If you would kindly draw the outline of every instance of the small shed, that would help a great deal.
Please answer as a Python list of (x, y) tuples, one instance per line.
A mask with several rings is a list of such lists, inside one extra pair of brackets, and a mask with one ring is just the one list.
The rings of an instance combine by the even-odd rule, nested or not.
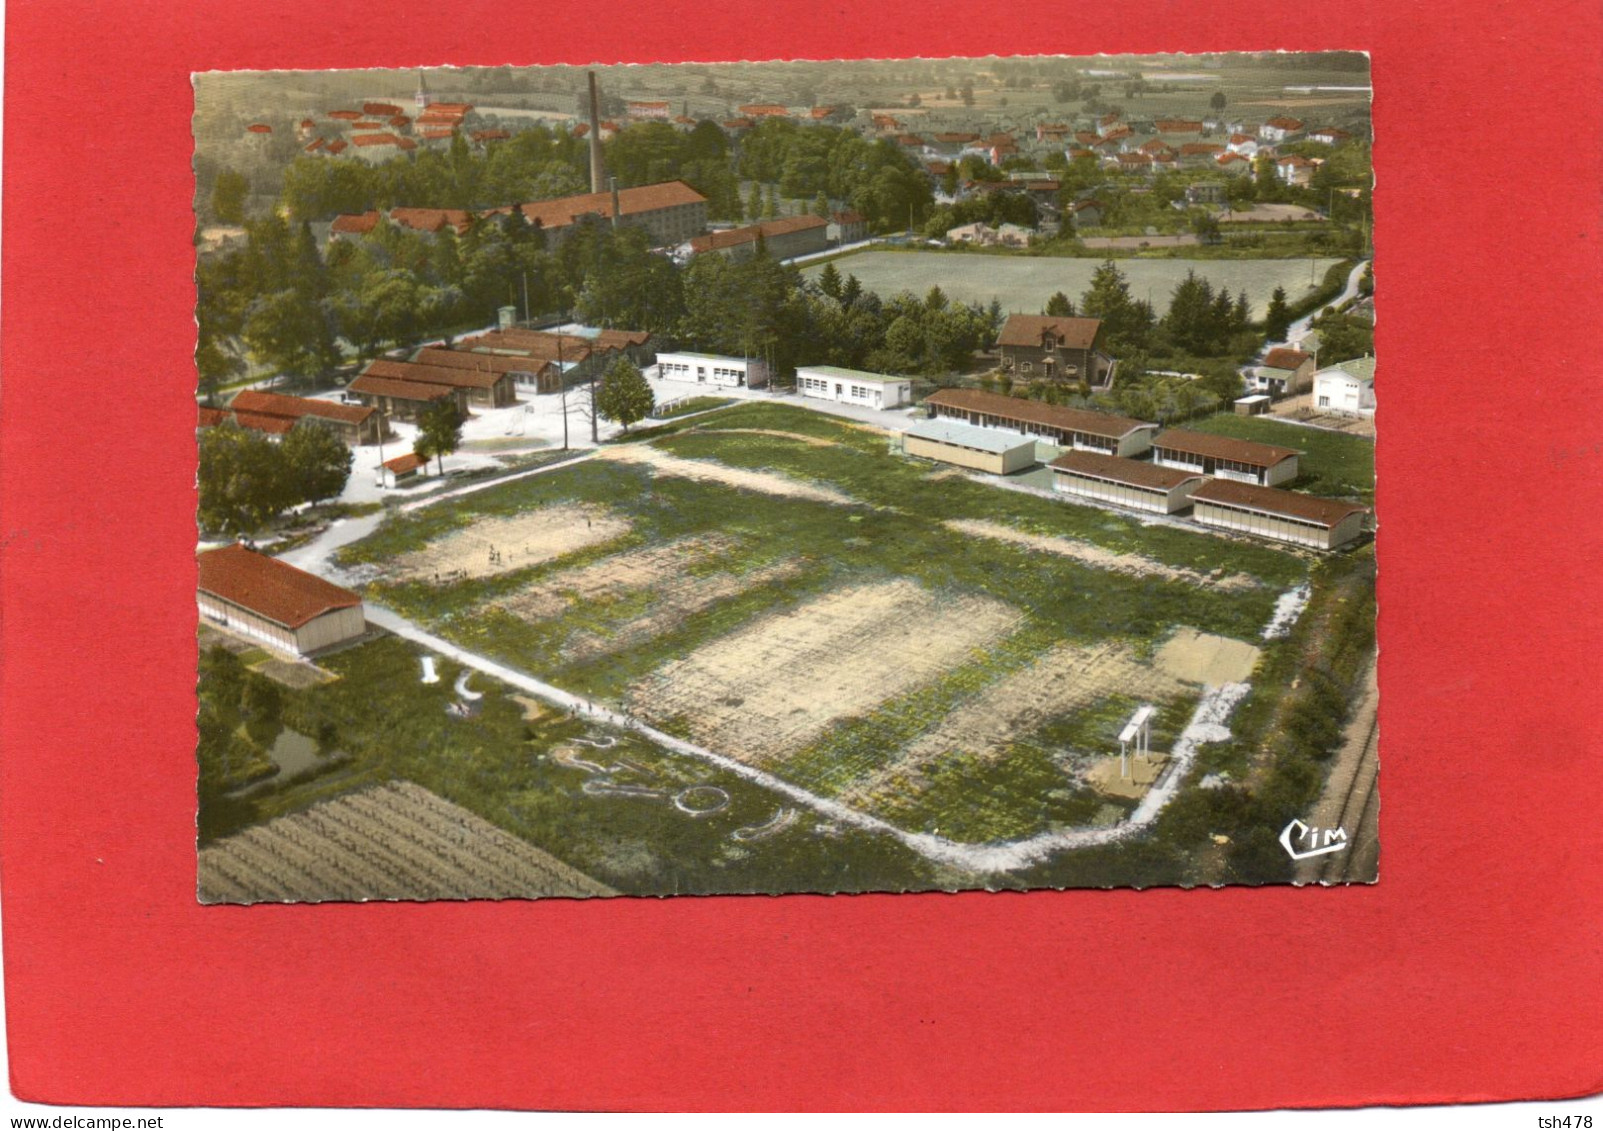
[(1250, 416), (1266, 414), (1269, 410), (1271, 403), (1271, 397), (1266, 394), (1253, 394), (1239, 398), (1234, 401), (1234, 410), (1236, 414)]
[(414, 452), (410, 452), (384, 462), (382, 468), (384, 486), (394, 488), (404, 483), (418, 479), (426, 466), (427, 461)]

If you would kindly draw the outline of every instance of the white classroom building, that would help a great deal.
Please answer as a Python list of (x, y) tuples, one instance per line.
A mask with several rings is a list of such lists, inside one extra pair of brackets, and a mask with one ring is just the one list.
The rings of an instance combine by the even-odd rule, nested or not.
[(1048, 465), (1053, 471), (1053, 486), (1059, 492), (1099, 502), (1162, 514), (1174, 514), (1190, 505), (1192, 493), (1207, 480), (1202, 474), (1096, 452), (1076, 450), (1062, 454)]
[(796, 389), (801, 396), (876, 409), (897, 408), (911, 401), (912, 382), (909, 378), (884, 375), (831, 366), (807, 366), (797, 368)]
[(691, 352), (662, 352), (657, 354), (657, 376), (661, 379), (699, 383), (732, 388), (744, 387), (763, 388), (769, 383), (766, 362), (757, 358), (740, 358)]
[(1314, 373), (1312, 397), (1315, 409), (1343, 415), (1373, 417), (1376, 405), (1374, 391), (1375, 360), (1372, 356), (1343, 362)]

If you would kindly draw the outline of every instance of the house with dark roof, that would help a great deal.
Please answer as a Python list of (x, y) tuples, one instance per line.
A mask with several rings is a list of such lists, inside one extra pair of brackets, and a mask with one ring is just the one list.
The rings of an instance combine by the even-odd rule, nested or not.
[(206, 623), (299, 658), (362, 637), (367, 630), (361, 597), (356, 594), (278, 560), (237, 544), (199, 553), (197, 596), (200, 616)]
[(1152, 439), (1153, 460), (1157, 465), (1266, 487), (1293, 480), (1299, 475), (1299, 452), (1293, 449), (1220, 435), (1171, 428)]
[(1288, 347), (1277, 347), (1268, 351), (1263, 360), (1245, 371), (1248, 388), (1253, 392), (1267, 393), (1273, 396), (1289, 395), (1304, 392), (1310, 388), (1315, 369), (1315, 360), (1311, 353)]
[(1337, 549), (1361, 537), (1367, 508), (1357, 504), (1245, 483), (1214, 479), (1197, 488), (1192, 496), (1194, 520), (1200, 524), (1324, 550)]
[(1017, 378), (1082, 381), (1094, 388), (1105, 388), (1111, 383), (1116, 361), (1100, 350), (1101, 321), (1096, 319), (1013, 314), (1009, 316), (998, 338), (1002, 369)]

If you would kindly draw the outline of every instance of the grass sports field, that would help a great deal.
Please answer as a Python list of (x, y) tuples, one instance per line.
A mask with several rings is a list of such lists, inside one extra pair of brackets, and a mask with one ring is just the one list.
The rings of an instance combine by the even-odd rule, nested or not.
[[(1039, 313), (1053, 293), (1061, 291), (1077, 303), (1102, 260), (1097, 258), (982, 255), (932, 251), (864, 251), (833, 260), (837, 272), (857, 277), (865, 289), (887, 297), (905, 290), (921, 295), (937, 284), (952, 300), (988, 304), (994, 297), (1009, 312)], [(1254, 318), (1262, 318), (1274, 287), (1283, 286), (1291, 303), (1314, 290), (1338, 259), (1297, 259), (1186, 260), (1182, 259), (1122, 259), (1117, 261), (1134, 297), (1151, 300), (1156, 310), (1165, 310), (1174, 287), (1192, 270), (1235, 295), (1246, 289)], [(805, 276), (814, 277), (824, 268), (820, 265), (803, 269)]]
[[(342, 552), (344, 566), (366, 581), (367, 595), (463, 647), (628, 714), (751, 770), (902, 830), (964, 845), (998, 845), (1065, 830), (1105, 828), (1129, 815), (1141, 794), (1118, 781), (1117, 733), (1140, 702), (1158, 706), (1151, 749), (1169, 752), (1212, 687), (1251, 681), (1277, 601), (1309, 576), (1299, 555), (1003, 490), (892, 453), (886, 434), (791, 406), (743, 405), (665, 429), (647, 444), (620, 445), (572, 466), (398, 518)], [(793, 878), (767, 890), (964, 883), (894, 844), (858, 874), (841, 864), (863, 853), (846, 845), (876, 840), (727, 772), (633, 739), (629, 763), (671, 780), (666, 792), (711, 784), (732, 798), (726, 812), (680, 831), (724, 838), (723, 848), (768, 861), (726, 868), (726, 884), (695, 882), (689, 890), (734, 890), (777, 867)], [(420, 756), (395, 767), (424, 787), (526, 837), (618, 890), (657, 890), (662, 874), (630, 874), (599, 848), (564, 852), (541, 822), (520, 821), (500, 791), (470, 786), (483, 773), (506, 785), (507, 757), (482, 744), (461, 752), (447, 775)], [(548, 752), (539, 773), (582, 793), (587, 776)], [(592, 794), (587, 805), (641, 812), (639, 797)], [(631, 835), (641, 854), (675, 852)], [(712, 866), (703, 845), (690, 872)]]

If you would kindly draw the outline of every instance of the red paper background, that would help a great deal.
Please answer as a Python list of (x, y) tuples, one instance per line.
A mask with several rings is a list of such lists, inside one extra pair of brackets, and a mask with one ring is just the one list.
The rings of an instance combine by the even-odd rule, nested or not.
[[(1219, 1108), (1562, 1096), (1598, 1089), (1603, 1075), (1599, 619), (1591, 570), (1600, 555), (1599, 227), (1600, 15), (1594, 2), (1416, 4), (1396, 0), (956, 4), (897, 0), (859, 8), (802, 0), (708, 6), (290, 1), (255, 5), (10, 0), (6, 75), (4, 333), (0, 492), (4, 553), (0, 818), (12, 1083), (23, 1099), (90, 1104), (330, 1104), (570, 1108), (895, 1107)], [(1273, 48), (1367, 48), (1374, 60), (1382, 409), (1383, 879), (1376, 888), (743, 898), (449, 905), (201, 908), (194, 901), (190, 71), (209, 69)]]

